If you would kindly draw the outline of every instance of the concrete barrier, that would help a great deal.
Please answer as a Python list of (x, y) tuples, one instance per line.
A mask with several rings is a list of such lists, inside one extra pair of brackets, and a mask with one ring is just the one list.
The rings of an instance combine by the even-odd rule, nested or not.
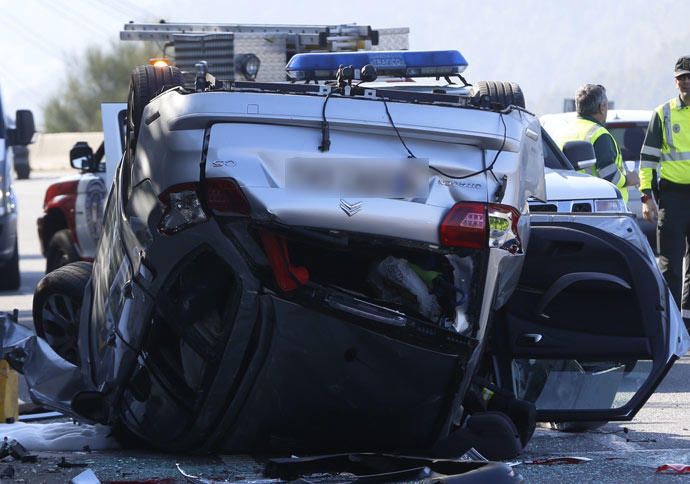
[(29, 145), (29, 160), (30, 166), (33, 171), (59, 171), (71, 169), (70, 165), (69, 152), (75, 143), (79, 141), (83, 141), (87, 142), (95, 152), (103, 140), (103, 136), (102, 132), (74, 132), (72, 133), (38, 133), (33, 144)]

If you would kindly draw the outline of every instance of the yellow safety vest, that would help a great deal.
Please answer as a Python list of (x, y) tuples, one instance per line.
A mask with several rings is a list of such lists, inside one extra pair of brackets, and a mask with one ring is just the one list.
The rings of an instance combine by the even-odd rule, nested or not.
[(662, 122), (663, 139), (660, 156), (659, 177), (674, 183), (685, 184), (690, 184), (690, 108), (682, 106), (679, 99), (676, 97), (658, 107), (656, 111)]
[[(616, 151), (615, 168), (611, 165), (610, 170), (615, 170), (618, 172), (612, 179), (612, 183), (614, 183), (620, 191), (624, 200), (627, 205), (628, 197), (628, 191), (625, 185), (626, 181), (625, 175), (626, 171), (620, 150), (615, 139), (606, 128), (590, 120), (578, 117), (572, 123), (568, 123), (560, 128), (554, 138), (562, 150), (567, 141), (586, 141), (594, 145), (597, 139), (603, 135), (609, 135), (613, 141)], [(583, 170), (579, 170), (579, 172), (588, 174), (599, 177), (608, 177), (612, 173), (600, 173), (595, 164), (589, 169)]]

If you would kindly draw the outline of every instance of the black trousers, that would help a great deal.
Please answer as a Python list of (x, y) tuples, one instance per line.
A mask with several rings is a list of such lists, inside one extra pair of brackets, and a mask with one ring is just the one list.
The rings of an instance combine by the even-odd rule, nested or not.
[(659, 185), (659, 215), (657, 229), (657, 243), (659, 254), (659, 266), (664, 277), (676, 302), (681, 310), (683, 317), (687, 322), (690, 317), (690, 270), (683, 275), (683, 261), (690, 267), (690, 185), (674, 184), (662, 179)]

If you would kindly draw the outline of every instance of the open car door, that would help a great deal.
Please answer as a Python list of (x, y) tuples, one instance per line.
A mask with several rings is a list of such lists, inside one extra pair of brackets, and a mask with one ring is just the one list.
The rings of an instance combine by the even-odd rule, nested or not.
[(606, 215), (542, 214), (531, 216), (532, 224), (528, 251), (519, 285), (497, 317), (492, 350), (493, 363), (498, 385), (511, 391), (518, 397), (536, 403), (538, 421), (597, 421), (630, 420), (648, 399), (675, 361), (688, 350), (690, 340), (679, 312), (658, 268), (651, 248), (632, 217), (624, 214)]

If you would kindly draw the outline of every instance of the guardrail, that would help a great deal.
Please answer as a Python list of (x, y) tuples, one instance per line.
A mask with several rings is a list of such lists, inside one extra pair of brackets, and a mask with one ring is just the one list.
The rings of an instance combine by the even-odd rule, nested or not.
[(29, 147), (29, 161), (32, 171), (55, 171), (70, 170), (69, 151), (77, 141), (84, 141), (88, 142), (95, 152), (98, 147), (103, 140), (103, 136), (102, 132), (71, 132), (67, 133), (37, 133), (35, 140)]

